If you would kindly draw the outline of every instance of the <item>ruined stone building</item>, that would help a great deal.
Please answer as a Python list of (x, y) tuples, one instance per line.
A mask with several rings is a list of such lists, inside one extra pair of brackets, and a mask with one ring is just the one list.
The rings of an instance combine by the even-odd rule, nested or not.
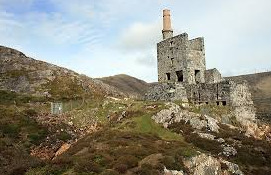
[(228, 80), (224, 80), (217, 68), (206, 70), (205, 52), (204, 43), (204, 38), (201, 37), (193, 39), (189, 39), (188, 34), (184, 33), (173, 37), (173, 31), (171, 27), (170, 10), (163, 10), (163, 28), (162, 32), (163, 36), (163, 40), (157, 44), (158, 81), (159, 83), (150, 90), (146, 95), (146, 99), (153, 100), (178, 100), (187, 101), (196, 104), (208, 104), (225, 105), (236, 106), (253, 105), (248, 87), (246, 82), (238, 83)]

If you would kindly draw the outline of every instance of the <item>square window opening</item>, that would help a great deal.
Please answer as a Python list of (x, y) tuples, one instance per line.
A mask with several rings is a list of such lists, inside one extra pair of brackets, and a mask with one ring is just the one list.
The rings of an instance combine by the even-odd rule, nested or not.
[(183, 82), (184, 81), (183, 72), (181, 69), (180, 71), (176, 71), (176, 75), (177, 75), (178, 82)]

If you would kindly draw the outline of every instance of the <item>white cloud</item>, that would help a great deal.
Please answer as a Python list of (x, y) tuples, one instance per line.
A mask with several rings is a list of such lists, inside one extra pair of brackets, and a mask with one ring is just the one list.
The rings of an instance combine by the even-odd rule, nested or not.
[[(56, 44), (63, 44), (67, 45), (68, 44), (72, 45), (77, 44), (89, 44), (97, 42), (100, 38), (101, 36), (92, 24), (87, 21), (72, 21), (65, 19), (65, 17), (61, 14), (52, 14), (48, 15), (44, 15), (42, 19), (39, 20), (39, 25), (37, 25), (37, 21), (32, 19), (32, 23), (29, 23), (29, 25), (34, 26), (33, 29), (34, 30), (36, 35), (39, 35), (44, 37), (52, 42)], [(31, 19), (33, 16), (29, 18)]]
[(119, 46), (120, 44), (121, 49), (127, 52), (135, 51), (139, 52), (146, 51), (146, 50), (150, 51), (151, 48), (155, 47), (160, 38), (160, 33), (161, 33), (160, 29), (161, 27), (160, 23), (144, 23), (136, 22), (131, 25), (126, 29), (125, 29), (121, 32), (122, 34), (120, 37)]

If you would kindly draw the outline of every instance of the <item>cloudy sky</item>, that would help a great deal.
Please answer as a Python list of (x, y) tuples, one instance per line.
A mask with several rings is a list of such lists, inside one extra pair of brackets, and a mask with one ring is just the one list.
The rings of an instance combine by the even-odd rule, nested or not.
[(252, 73), (262, 71), (271, 70), (271, 0), (158, 0), (0, 0), (0, 45), (16, 48), (33, 58), (45, 61), (68, 68), (91, 77), (100, 77), (118, 74), (127, 74), (149, 82), (157, 81), (156, 56), (156, 43), (162, 39), (162, 9), (167, 8), (171, 9), (174, 36), (186, 31), (191, 39), (202, 35), (205, 39), (207, 68), (218, 68), (224, 76)]

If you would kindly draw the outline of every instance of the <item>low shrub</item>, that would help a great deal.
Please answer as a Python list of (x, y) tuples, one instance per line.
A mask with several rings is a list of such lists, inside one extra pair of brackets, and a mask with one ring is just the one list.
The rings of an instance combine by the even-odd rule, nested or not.
[(20, 129), (19, 125), (15, 123), (9, 123), (11, 124), (4, 123), (6, 124), (1, 125), (1, 129), (3, 133), (4, 134), (9, 136), (10, 137), (14, 137), (12, 138), (17, 137), (18, 137), (20, 130)]
[(132, 168), (137, 166), (138, 164), (139, 159), (132, 155), (124, 155), (120, 157), (119, 157), (116, 162), (118, 163), (116, 164), (123, 164), (127, 165), (127, 168)]
[(123, 174), (128, 170), (128, 166), (126, 164), (120, 163), (118, 163), (114, 165), (113, 169), (117, 171), (122, 174)]
[(101, 173), (102, 171), (102, 167), (98, 164), (94, 162), (91, 160), (80, 159), (78, 162), (77, 161), (74, 167), (74, 170), (79, 173), (87, 172), (89, 173), (93, 172), (94, 173)]
[(107, 169), (103, 171), (100, 175), (120, 175), (119, 172), (116, 171), (112, 169)]
[(64, 142), (71, 139), (71, 135), (64, 131), (61, 131), (61, 132), (57, 134), (57, 139), (64, 141)]

